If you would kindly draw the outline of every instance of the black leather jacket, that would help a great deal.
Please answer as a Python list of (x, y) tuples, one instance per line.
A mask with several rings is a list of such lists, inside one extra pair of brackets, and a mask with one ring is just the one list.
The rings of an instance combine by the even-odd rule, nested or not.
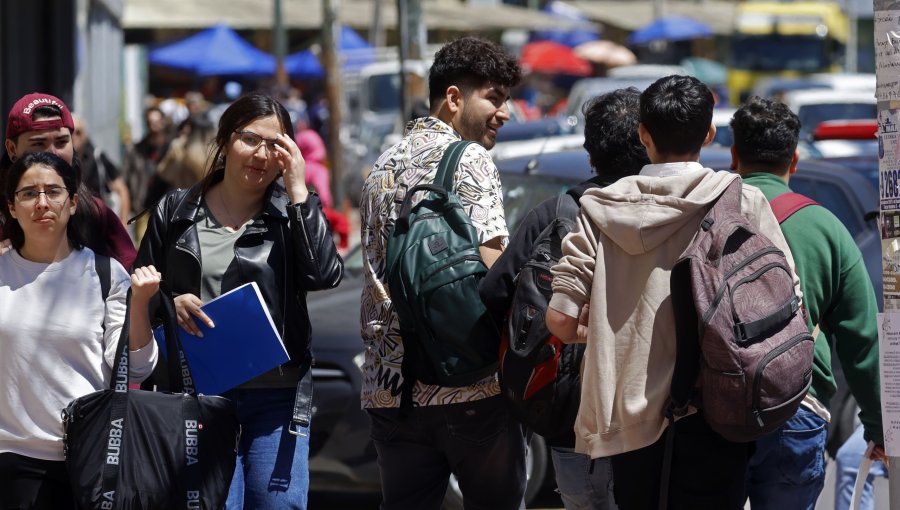
[[(336, 250), (331, 231), (322, 210), (318, 196), (311, 193), (304, 204), (289, 204), (288, 196), (273, 185), (269, 190), (263, 212), (247, 228), (234, 244), (235, 262), (224, 275), (222, 286), (223, 293), (253, 280), (257, 283), (275, 324), (279, 329), (291, 359), (287, 364), (301, 367), (301, 375), (305, 375), (311, 366), (310, 343), (311, 327), (306, 304), (306, 292), (337, 287), (343, 277), (343, 262)], [(196, 227), (196, 217), (200, 204), (200, 184), (186, 190), (182, 189), (169, 192), (157, 205), (153, 211), (134, 266), (138, 267), (153, 264), (161, 273), (175, 295), (190, 293), (200, 297), (201, 273), (200, 245)]]

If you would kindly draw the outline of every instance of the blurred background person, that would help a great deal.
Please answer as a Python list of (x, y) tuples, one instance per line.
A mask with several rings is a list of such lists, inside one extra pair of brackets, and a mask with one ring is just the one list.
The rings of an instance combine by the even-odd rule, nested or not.
[(155, 176), (159, 186), (164, 188), (163, 194), (171, 190), (181, 188), (188, 188), (201, 180), (206, 173), (207, 161), (215, 134), (215, 126), (203, 116), (197, 116), (188, 118), (183, 124), (178, 136), (171, 142), (168, 151), (157, 166)]
[(88, 133), (86, 121), (79, 115), (73, 114), (74, 126), (72, 139), (75, 151), (81, 162), (82, 182), (94, 195), (98, 197), (125, 222), (131, 216), (131, 200), (129, 190), (119, 168), (107, 157), (105, 153), (93, 144)]

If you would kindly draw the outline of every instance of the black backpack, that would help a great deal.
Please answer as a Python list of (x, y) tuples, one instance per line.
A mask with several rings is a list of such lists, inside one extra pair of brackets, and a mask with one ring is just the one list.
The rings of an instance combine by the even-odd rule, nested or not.
[(579, 205), (572, 191), (557, 198), (555, 219), (534, 239), (532, 255), (519, 271), (515, 279), (516, 284), (500, 349), (500, 382), (502, 390), (514, 415), (536, 433), (546, 437), (555, 437), (572, 431), (580, 403), (581, 367), (585, 344), (565, 344), (550, 333), (545, 324), (545, 312), (552, 296), (552, 279), (551, 268), (560, 260), (562, 239), (574, 229)]
[[(452, 189), (455, 171), (463, 153), (470, 142), (453, 142), (446, 150), (441, 161), (433, 184), (420, 184), (407, 190), (397, 219), (387, 242), (386, 269), (391, 300), (398, 317), (404, 349), (401, 371), (403, 375), (403, 401), (409, 405), (414, 381), (451, 387), (459, 387), (469, 385), (495, 373), (497, 368), (500, 333), (492, 317), (480, 299), (479, 282), (488, 271), (480, 255), (477, 233), (469, 217)], [(429, 193), (413, 207), (413, 196), (421, 190)]]
[(712, 429), (729, 441), (742, 442), (752, 441), (779, 428), (794, 415), (811, 384), (814, 341), (794, 289), (791, 270), (783, 253), (741, 215), (741, 179), (735, 179), (717, 200), (701, 223), (700, 228), (671, 271), (671, 301), (675, 310), (676, 360), (672, 383), (670, 418), (684, 412), (688, 404), (696, 404)]

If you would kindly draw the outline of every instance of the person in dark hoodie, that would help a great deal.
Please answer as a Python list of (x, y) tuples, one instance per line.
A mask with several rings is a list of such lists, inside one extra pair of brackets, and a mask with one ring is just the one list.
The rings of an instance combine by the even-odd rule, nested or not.
[[(640, 90), (630, 87), (603, 94), (586, 103), (583, 109), (585, 120), (585, 137), (584, 146), (596, 175), (566, 191), (579, 197), (588, 189), (607, 186), (626, 176), (637, 174), (650, 161), (638, 135)], [(595, 459), (592, 467), (590, 456), (574, 452), (575, 438), (574, 429), (559, 437), (545, 437), (549, 444), (556, 475), (557, 486), (566, 510), (608, 509), (615, 508), (612, 495), (612, 472), (608, 458)], [(512, 302), (516, 286), (515, 277), (531, 256), (535, 240), (556, 216), (557, 197), (552, 197), (540, 203), (523, 219), (504, 252), (481, 283), (480, 292), (485, 305), (502, 321)]]

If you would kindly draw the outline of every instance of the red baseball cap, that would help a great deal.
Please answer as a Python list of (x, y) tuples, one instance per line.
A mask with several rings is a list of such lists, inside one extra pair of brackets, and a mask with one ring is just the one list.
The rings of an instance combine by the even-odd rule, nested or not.
[[(14, 104), (9, 113), (6, 129), (6, 139), (13, 139), (28, 131), (42, 131), (65, 127), (74, 132), (74, 123), (71, 113), (65, 103), (53, 95), (35, 92), (24, 96)], [(61, 115), (59, 119), (42, 119), (35, 121), (32, 117), (34, 109), (46, 105), (58, 107)]]

